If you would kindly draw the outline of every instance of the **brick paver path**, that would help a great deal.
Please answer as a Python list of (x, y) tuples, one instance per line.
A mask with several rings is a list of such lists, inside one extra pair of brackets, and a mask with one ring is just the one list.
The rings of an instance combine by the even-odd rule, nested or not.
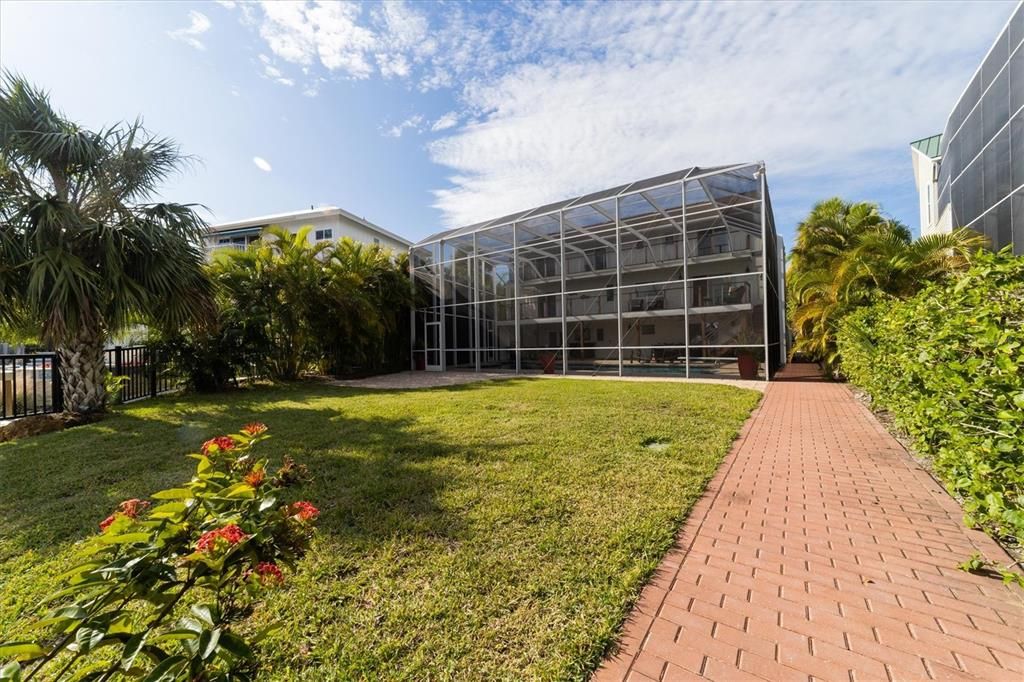
[(1024, 603), (1021, 590), (1004, 586), (999, 580), (960, 572), (955, 566), (974, 551), (1005, 563), (1009, 559), (991, 539), (962, 525), (960, 508), (905, 452), (844, 385), (809, 381), (814, 365), (790, 365), (769, 387), (762, 403), (686, 523), (673, 550), (666, 557), (626, 623), (617, 654), (605, 661), (593, 680), (673, 680), (706, 678), (720, 680), (869, 680), (924, 679), (1024, 680)]

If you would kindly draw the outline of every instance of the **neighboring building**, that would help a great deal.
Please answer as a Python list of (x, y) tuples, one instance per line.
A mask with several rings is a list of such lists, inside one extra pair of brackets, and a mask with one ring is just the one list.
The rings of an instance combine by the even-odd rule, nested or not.
[[(919, 193), (919, 214), (922, 235), (950, 232), (952, 227), (940, 224), (938, 218), (938, 181), (941, 157), (939, 153), (942, 135), (937, 134), (911, 143), (915, 184)], [(951, 214), (947, 211), (946, 218)]]
[[(1012, 245), (1015, 253), (1024, 255), (1024, 2), (1017, 7), (951, 112), (942, 135), (912, 143), (915, 172), (922, 203), (922, 233), (948, 232), (957, 227), (968, 227), (988, 237), (994, 250)], [(928, 160), (939, 166), (932, 183), (927, 182)]]
[(309, 239), (311, 243), (322, 241), (338, 241), (345, 237), (368, 244), (378, 244), (396, 251), (407, 251), (411, 242), (368, 221), (337, 207), (322, 207), (305, 211), (264, 216), (250, 219), (217, 224), (209, 227), (205, 241), (207, 252), (212, 253), (219, 249), (243, 249), (260, 238), (263, 229), (271, 225), (277, 225), (295, 234), (302, 227), (310, 226)]
[(412, 247), (413, 276), (422, 292), (424, 305), (413, 313), (413, 366), (421, 369), (643, 375), (740, 377), (769, 378), (785, 360), (783, 282), (784, 250), (776, 235), (763, 164), (752, 163), (711, 168), (691, 168), (430, 236)]

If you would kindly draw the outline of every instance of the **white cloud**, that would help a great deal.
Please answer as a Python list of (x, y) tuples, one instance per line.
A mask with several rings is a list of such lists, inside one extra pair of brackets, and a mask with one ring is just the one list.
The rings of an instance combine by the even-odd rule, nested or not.
[(282, 85), (292, 87), (295, 83), (294, 79), (285, 76), (283, 72), (275, 66), (272, 60), (264, 54), (260, 54), (259, 59), (262, 65), (263, 73), (264, 76)]
[(362, 8), (355, 2), (317, 2), (312, 4), (292, 2), (262, 2), (264, 17), (259, 29), (261, 35), (275, 55), (284, 60), (304, 65), (318, 62), (331, 71), (339, 71), (354, 78), (367, 78), (373, 70), (368, 60), (368, 53), (377, 45), (372, 31), (356, 24)]
[(180, 41), (193, 47), (200, 50), (205, 50), (205, 45), (197, 38), (210, 29), (212, 24), (207, 16), (197, 11), (191, 10), (188, 15), (190, 20), (190, 26), (169, 31), (166, 34), (173, 39)]
[[(975, 54), (992, 42), (1001, 19), (963, 5), (873, 4), (701, 4), (629, 5), (610, 3), (599, 5), (544, 6), (528, 41), (565, 48), (470, 83), (462, 92), (463, 104), (480, 119), (427, 146), (433, 161), (451, 169), (450, 186), (435, 191), (436, 203), (449, 225), (466, 224), (597, 189), (690, 166), (766, 160), (770, 179), (817, 181), (821, 193), (846, 193), (909, 179), (909, 164), (893, 163), (894, 149), (905, 155), (908, 141), (937, 131), (979, 61)], [(944, 28), (956, 31), (957, 41), (935, 41)]]
[(419, 131), (423, 125), (424, 117), (418, 114), (410, 117), (398, 124), (390, 127), (384, 130), (383, 133), (386, 137), (400, 138), (406, 130), (414, 130)]
[[(772, 184), (798, 187), (817, 182), (836, 194), (908, 180), (910, 169), (892, 160), (906, 153), (907, 142), (937, 130), (1013, 6), (1005, 3), (535, 3), (426, 5), (391, 2), (373, 6), (342, 2), (264, 2), (250, 17), (277, 61), (302, 66), (306, 77), (395, 78), (420, 91), (449, 88), (456, 94), (458, 108), (429, 124), (414, 116), (382, 131), (391, 138), (426, 127), (445, 134), (427, 145), (432, 160), (450, 170), (449, 186), (436, 191), (436, 204), (449, 224), (462, 224), (634, 179), (690, 166), (765, 159)], [(936, 35), (956, 35), (956, 40), (935, 40)]]
[(455, 127), (459, 121), (459, 115), (455, 111), (450, 111), (437, 119), (431, 126), (431, 130), (436, 132), (446, 130)]
[(272, 171), (272, 167), (270, 163), (261, 157), (255, 155), (252, 160), (256, 167), (261, 170), (268, 173)]
[(226, 9), (232, 10), (236, 8), (237, 4), (234, 0), (216, 0), (218, 4)]

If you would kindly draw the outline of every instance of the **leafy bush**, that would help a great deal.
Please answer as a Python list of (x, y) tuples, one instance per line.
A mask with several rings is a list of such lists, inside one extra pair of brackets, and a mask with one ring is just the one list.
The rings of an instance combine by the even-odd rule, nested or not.
[(281, 566), (290, 567), (307, 549), (319, 511), (308, 502), (282, 503), (280, 491), (303, 478), (304, 469), (289, 460), (274, 474), (267, 473), (267, 459), (255, 459), (252, 448), (266, 437), (264, 424), (252, 423), (235, 435), (214, 437), (203, 445), (200, 453), (189, 455), (198, 461), (195, 476), (183, 486), (151, 495), (158, 505), (139, 499), (127, 500), (99, 524), (101, 532), (83, 544), (86, 561), (60, 576), (65, 585), (45, 602), (54, 606), (35, 626), (47, 635), (33, 640), (0, 644), (0, 658), (15, 658), (0, 669), (0, 680), (61, 679), (72, 673), (79, 679), (106, 680), (127, 676), (162, 681), (193, 680), (220, 681), (249, 679), (254, 669), (252, 645), (263, 637), (260, 633), (246, 642), (232, 626), (246, 613), (245, 598), (284, 582)]
[(161, 357), (167, 360), (171, 374), (183, 378), (188, 388), (201, 392), (213, 392), (225, 390), (241, 376), (250, 376), (254, 371), (254, 360), (260, 356), (255, 347), (246, 337), (244, 325), (240, 325), (225, 311), (220, 311), (214, 324), (191, 325), (182, 330), (160, 334), (154, 345)]
[(396, 257), (383, 247), (363, 245), (346, 238), (335, 244), (309, 242), (309, 226), (293, 234), (275, 225), (265, 229), (263, 240), (244, 251), (217, 252), (209, 271), (216, 285), (222, 317), (231, 316), (251, 354), (272, 378), (294, 379), (308, 369), (341, 373), (356, 369), (373, 371), (408, 367), (409, 311), (412, 296), (405, 255)]
[(1020, 539), (1024, 536), (1024, 259), (1004, 253), (980, 255), (967, 272), (945, 283), (932, 285), (907, 301), (883, 300), (846, 317), (837, 336), (844, 374), (854, 383), (865, 389), (915, 439), (918, 449), (934, 458), (934, 469), (950, 491), (962, 498), (968, 521), (998, 536)]

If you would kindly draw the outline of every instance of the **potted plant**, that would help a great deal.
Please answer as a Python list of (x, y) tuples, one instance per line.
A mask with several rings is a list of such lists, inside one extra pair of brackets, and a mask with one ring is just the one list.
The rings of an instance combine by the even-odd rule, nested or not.
[(551, 374), (555, 373), (556, 355), (553, 353), (547, 352), (549, 353), (542, 353), (539, 358), (542, 365), (543, 371), (546, 374)]
[(738, 354), (737, 358), (740, 378), (744, 380), (756, 380), (758, 376), (759, 366), (759, 360), (752, 350), (748, 349), (741, 349)]
[[(756, 380), (758, 377), (761, 353), (754, 349), (750, 348), (739, 348), (737, 354), (737, 361), (740, 378), (744, 380)], [(749, 330), (745, 328), (734, 338), (734, 343), (738, 345), (751, 345), (758, 344), (759, 340), (752, 335)]]

